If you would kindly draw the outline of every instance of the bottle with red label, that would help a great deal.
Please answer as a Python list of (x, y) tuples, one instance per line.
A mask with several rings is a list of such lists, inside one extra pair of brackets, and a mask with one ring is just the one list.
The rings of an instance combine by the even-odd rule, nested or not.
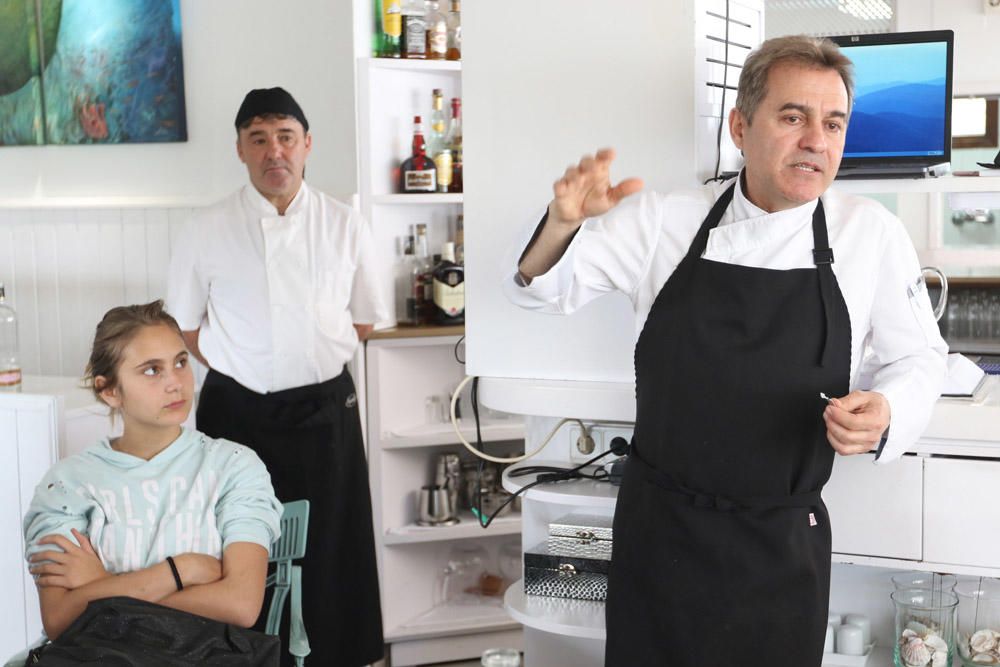
[(414, 116), (414, 135), (412, 145), (412, 155), (404, 161), (400, 169), (400, 191), (406, 193), (412, 193), (435, 192), (437, 188), (437, 174), (434, 162), (427, 154), (427, 149), (422, 127), (422, 121), (420, 116)]

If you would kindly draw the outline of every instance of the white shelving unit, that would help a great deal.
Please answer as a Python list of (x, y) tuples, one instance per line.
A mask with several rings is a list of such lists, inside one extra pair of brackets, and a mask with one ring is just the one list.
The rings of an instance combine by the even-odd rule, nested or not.
[[(449, 422), (426, 423), (425, 399), (430, 396), (446, 397), (464, 377), (464, 369), (454, 356), (461, 337), (461, 327), (454, 327), (449, 335), (401, 336), (396, 333), (380, 333), (366, 343), (365, 366), (367, 370), (369, 466), (376, 542), (381, 578), (384, 630), (393, 666), (414, 665), (477, 657), (490, 646), (521, 646), (521, 628), (503, 607), (500, 598), (483, 597), (480, 604), (443, 603), (439, 587), (443, 570), (454, 546), (473, 540), (484, 547), (488, 555), (486, 571), (499, 574), (497, 555), (504, 543), (520, 543), (522, 522), (519, 513), (496, 518), (485, 530), (468, 510), (460, 513), (456, 526), (417, 526), (419, 488), (432, 482), (436, 457), (440, 454), (465, 452)], [(524, 426), (520, 420), (496, 418), (481, 425), (482, 441), (500, 456), (523, 451)], [(465, 439), (475, 440), (475, 427), (466, 416), (461, 427)], [(467, 392), (462, 395), (467, 407)]]
[[(435, 459), (439, 454), (465, 452), (449, 422), (426, 423), (425, 398), (448, 395), (464, 376), (464, 367), (455, 360), (455, 347), (464, 332), (462, 327), (432, 331), (421, 328), (397, 329), (394, 312), (390, 321), (377, 323), (378, 333), (366, 344), (364, 360), (367, 401), (367, 432), (376, 546), (381, 580), (383, 624), (391, 664), (396, 667), (478, 658), (486, 648), (497, 646), (521, 647), (521, 630), (497, 598), (483, 598), (481, 604), (442, 604), (437, 586), (451, 548), (472, 542), (483, 545), (493, 562), (486, 562), (488, 572), (499, 573), (497, 554), (504, 543), (520, 543), (521, 519), (518, 513), (498, 518), (486, 530), (466, 511), (455, 526), (427, 527), (417, 525), (419, 488), (433, 481)], [(412, 233), (413, 224), (427, 224), (429, 253), (434, 254), (452, 237), (456, 216), (462, 212), (464, 197), (459, 193), (399, 194), (398, 167), (411, 153), (413, 116), (422, 116), (425, 133), (429, 128), (433, 88), (442, 89), (447, 113), (450, 98), (462, 96), (462, 62), (373, 58), (368, 51), (373, 31), (371, 2), (354, 0), (360, 209), (372, 228), (379, 266), (394, 267), (399, 259), (399, 238)], [(523, 451), (524, 426), (520, 419), (486, 419), (481, 425), (482, 438), (492, 452), (502, 455)], [(380, 282), (386, 304), (395, 304), (394, 277), (388, 269)], [(461, 429), (466, 440), (475, 440), (475, 427), (467, 417)]]
[(858, 194), (901, 193), (983, 193), (1000, 192), (1000, 177), (957, 177), (950, 174), (935, 178), (893, 179), (850, 179), (834, 180), (833, 187), (838, 190)]
[[(413, 116), (421, 116), (426, 138), (429, 126), (433, 88), (441, 88), (446, 102), (453, 97), (461, 97), (461, 62), (427, 61), (362, 57), (357, 58), (359, 181), (361, 211), (371, 224), (380, 266), (393, 267), (399, 260), (399, 239), (411, 233), (413, 224), (423, 223), (427, 225), (429, 253), (439, 253), (442, 244), (451, 238), (457, 216), (462, 211), (463, 195), (459, 193), (400, 194), (398, 184), (398, 166), (412, 153)], [(387, 272), (381, 284), (386, 303), (395, 304), (393, 276)], [(390, 320), (379, 324), (380, 328), (396, 325), (394, 311)]]

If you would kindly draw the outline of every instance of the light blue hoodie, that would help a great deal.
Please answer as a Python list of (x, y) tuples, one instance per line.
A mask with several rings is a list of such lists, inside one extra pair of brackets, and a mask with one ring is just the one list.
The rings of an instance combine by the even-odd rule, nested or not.
[(213, 439), (197, 431), (184, 429), (178, 439), (148, 461), (113, 449), (106, 438), (79, 454), (57, 462), (40, 481), (23, 522), (27, 557), (36, 552), (59, 547), (37, 543), (43, 536), (60, 533), (76, 543), (70, 532), (73, 527), (88, 536), (108, 572), (121, 573), (149, 567), (173, 555), (194, 551), (219, 558), (226, 547), (235, 542), (252, 542), (268, 548), (280, 535), (281, 504), (275, 497), (267, 469), (255, 453), (247, 447), (222, 439)]

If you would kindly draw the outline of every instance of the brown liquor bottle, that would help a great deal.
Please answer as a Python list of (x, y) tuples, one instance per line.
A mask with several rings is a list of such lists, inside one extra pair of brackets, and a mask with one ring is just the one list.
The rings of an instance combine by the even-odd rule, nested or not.
[(400, 167), (400, 191), (406, 193), (435, 192), (437, 188), (436, 168), (433, 160), (427, 156), (426, 145), (422, 129), (421, 116), (414, 116), (414, 135), (412, 145), (412, 155)]
[(452, 114), (447, 134), (445, 140), (445, 146), (451, 150), (452, 160), (452, 179), (448, 192), (463, 192), (463, 167), (462, 146), (463, 142), (461, 112), (461, 98), (452, 98), (451, 103)]
[(461, 25), (460, 0), (451, 0), (451, 10), (447, 15), (448, 37), (447, 35), (448, 45), (446, 56), (447, 60), (461, 60)]

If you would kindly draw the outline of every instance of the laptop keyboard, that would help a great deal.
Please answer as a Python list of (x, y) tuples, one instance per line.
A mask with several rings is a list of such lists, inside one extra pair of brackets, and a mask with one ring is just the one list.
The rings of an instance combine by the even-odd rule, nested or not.
[(988, 374), (993, 375), (1000, 375), (1000, 355), (979, 355), (978, 357), (970, 356), (973, 361)]

